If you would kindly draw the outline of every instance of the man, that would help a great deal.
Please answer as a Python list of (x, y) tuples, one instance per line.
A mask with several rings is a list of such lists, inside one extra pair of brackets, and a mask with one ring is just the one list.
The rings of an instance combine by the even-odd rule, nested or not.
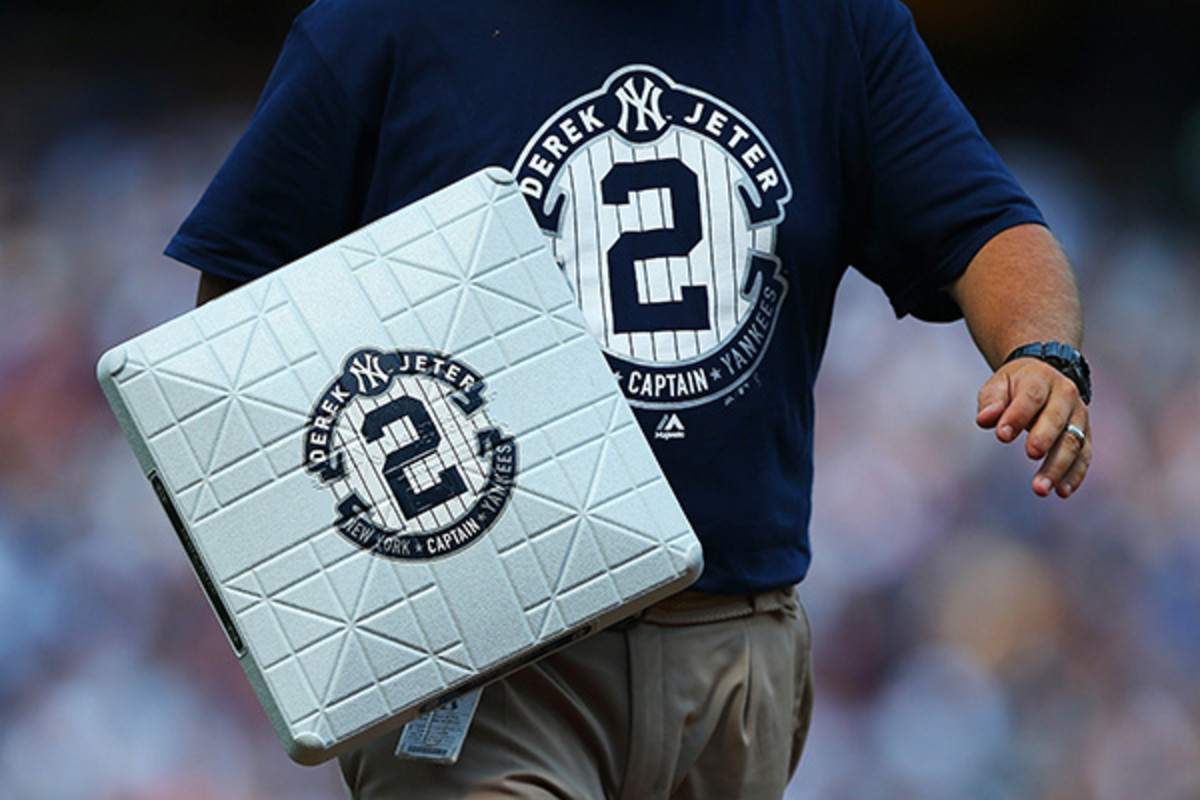
[(296, 20), (249, 128), (166, 252), (201, 269), (200, 303), (488, 164), (512, 168), (705, 550), (705, 570), (695, 587), (627, 625), (601, 633), (486, 689), (459, 764), (449, 767), (397, 760), (393, 735), (342, 759), (345, 779), (358, 797), (778, 797), (800, 758), (811, 706), (807, 623), (791, 589), (808, 571), (813, 388), (839, 279), (850, 264), (884, 287), (897, 313), (944, 321), (962, 315), (994, 374), (979, 393), (977, 422), (1008, 444), (1026, 430), (1025, 451), (1039, 461), (1032, 491), (1068, 497), (1084, 480), (1090, 456), (1086, 366), (1079, 355), (1081, 312), (1071, 270), (1033, 203), (1021, 191), (938, 72), (897, 0), (814, 0), (778, 3), (725, 0), (585, 3), (320, 0)]

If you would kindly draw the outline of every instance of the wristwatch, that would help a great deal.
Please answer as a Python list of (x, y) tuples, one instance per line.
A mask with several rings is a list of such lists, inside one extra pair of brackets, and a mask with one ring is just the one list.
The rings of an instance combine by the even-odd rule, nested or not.
[(1078, 389), (1082, 400), (1086, 404), (1090, 403), (1092, 392), (1089, 365), (1081, 352), (1071, 345), (1059, 342), (1039, 342), (1025, 345), (1017, 348), (1009, 354), (1003, 363), (1008, 363), (1018, 358), (1029, 357), (1038, 359), (1053, 366), (1074, 382)]

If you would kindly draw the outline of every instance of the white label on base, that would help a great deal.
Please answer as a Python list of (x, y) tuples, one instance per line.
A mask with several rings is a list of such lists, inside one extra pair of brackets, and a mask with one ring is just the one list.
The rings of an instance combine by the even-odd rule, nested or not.
[(465, 695), (406, 724), (402, 732), (396, 752), (397, 757), (447, 764), (452, 764), (457, 761), (477, 707), (482, 689)]

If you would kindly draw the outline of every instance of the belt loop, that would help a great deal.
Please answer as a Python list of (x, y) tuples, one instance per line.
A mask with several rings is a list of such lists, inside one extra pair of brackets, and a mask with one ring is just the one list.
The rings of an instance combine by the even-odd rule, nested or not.
[(774, 590), (758, 593), (751, 596), (751, 603), (755, 614), (767, 612), (775, 612), (790, 607), (795, 601), (795, 587), (790, 587), (785, 589)]

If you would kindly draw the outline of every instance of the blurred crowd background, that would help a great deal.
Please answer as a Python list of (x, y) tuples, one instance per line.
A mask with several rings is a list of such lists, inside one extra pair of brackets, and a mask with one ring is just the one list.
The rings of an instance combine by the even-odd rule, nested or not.
[[(1093, 470), (1076, 498), (1038, 500), (1029, 489), (1034, 464), (973, 426), (975, 392), (988, 374), (963, 327), (894, 321), (880, 292), (852, 273), (845, 282), (819, 390), (814, 569), (800, 591), (813, 619), (818, 699), (810, 744), (788, 797), (796, 800), (1194, 800), (1200, 797), (1200, 54), (1200, 5), (1162, 0), (911, 0), (909, 5), (946, 75), (1043, 208), (1077, 267), (1088, 316), (1086, 348), (1095, 375)], [(294, 766), (280, 749), (95, 383), (92, 366), (101, 350), (190, 307), (197, 277), (159, 254), (244, 125), (300, 0), (195, 3), (0, 0), (0, 796), (17, 798), (338, 798), (336, 768)]]

